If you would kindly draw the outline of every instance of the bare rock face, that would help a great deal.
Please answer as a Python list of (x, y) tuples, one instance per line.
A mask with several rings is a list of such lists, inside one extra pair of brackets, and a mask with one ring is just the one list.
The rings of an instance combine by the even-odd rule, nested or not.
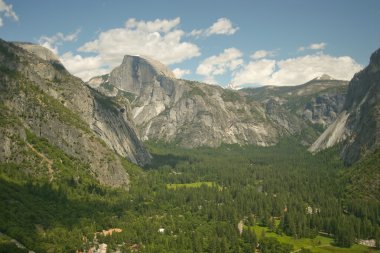
[(357, 161), (360, 157), (372, 152), (378, 148), (380, 144), (380, 48), (372, 54), (369, 65), (364, 69), (355, 75), (349, 84), (346, 98), (342, 113), (338, 117), (336, 121), (318, 139), (309, 149), (314, 152), (334, 145), (340, 142), (344, 141), (341, 155), (346, 164), (349, 165)]
[(350, 115), (348, 118), (346, 126), (349, 134), (345, 145), (342, 151), (342, 157), (347, 164), (351, 164), (356, 161), (361, 157), (373, 152), (377, 148), (380, 146), (380, 49), (372, 54), (369, 65), (363, 70), (354, 76), (350, 83), (344, 108)]
[(89, 165), (88, 173), (92, 175), (102, 183), (116, 187), (128, 187), (129, 177), (118, 155), (125, 157), (135, 163), (143, 165), (149, 162), (151, 158), (137, 137), (134, 128), (118, 103), (88, 87), (79, 79), (69, 74), (65, 69), (54, 57), (41, 57), (41, 52), (45, 52), (46, 49), (39, 49), (37, 45), (29, 46), (26, 51), (10, 43), (0, 40), (0, 62), (2, 74), (0, 80), (1, 100), (5, 107), (4, 111), (8, 113), (17, 120), (17, 132), (8, 128), (1, 129), (4, 139), (0, 141), (5, 147), (4, 152), (0, 154), (0, 162), (9, 159), (16, 159), (17, 144), (9, 142), (9, 134), (3, 134), (9, 132), (22, 137), (26, 131), (30, 131), (37, 136), (48, 140), (50, 144), (56, 146), (65, 153)]
[(269, 102), (274, 99), (278, 101), (291, 112), (300, 117), (307, 122), (313, 125), (319, 125), (323, 127), (327, 127), (337, 118), (338, 114), (342, 111), (347, 91), (348, 85), (347, 81), (333, 79), (333, 78), (327, 75), (322, 75), (302, 85), (282, 87), (270, 86), (252, 89), (245, 89), (246, 92), (254, 99), (263, 103)]
[[(223, 143), (234, 143), (245, 144), (252, 143), (263, 146), (275, 144), (282, 133), (273, 126), (271, 120), (265, 116), (265, 109), (259, 103), (247, 102), (243, 94), (233, 91), (223, 89), (217, 86), (206, 85), (201, 83), (175, 79), (173, 74), (163, 65), (154, 61), (134, 56), (125, 56), (122, 64), (111, 72), (108, 79), (108, 83), (98, 84), (98, 90), (108, 85), (113, 87), (121, 93), (126, 92), (133, 97), (130, 101), (130, 114), (138, 129), (142, 140), (163, 140), (169, 142), (174, 142), (186, 147), (209, 146), (215, 147)], [(96, 76), (87, 83), (93, 87), (95, 82), (101, 79)]]
[(346, 111), (341, 112), (339, 116), (323, 133), (314, 143), (310, 146), (309, 151), (314, 152), (316, 152), (323, 149), (331, 147), (344, 140), (347, 136), (347, 132), (346, 125), (349, 114), (348, 115)]
[(158, 81), (156, 78), (160, 77), (175, 78), (174, 74), (165, 66), (159, 62), (146, 57), (144, 58), (137, 56), (130, 56), (128, 55), (124, 57), (122, 64), (111, 72), (109, 82), (115, 87), (121, 90), (127, 91), (137, 95), (140, 95), (143, 90), (145, 86), (149, 86), (153, 84)]
[[(291, 97), (281, 90), (281, 95), (273, 96), (276, 92), (269, 92), (267, 96), (259, 95), (257, 99), (255, 94), (260, 94), (260, 90), (250, 89), (236, 91), (202, 83), (175, 79), (173, 74), (163, 65), (154, 61), (135, 56), (125, 56), (123, 62), (108, 75), (93, 78), (88, 82), (89, 86), (110, 97), (124, 96), (128, 98), (127, 108), (130, 108), (131, 119), (139, 130), (139, 135), (142, 140), (163, 140), (169, 142), (174, 142), (186, 147), (209, 146), (215, 147), (223, 143), (253, 144), (263, 146), (275, 145), (281, 137), (291, 135), (299, 135), (306, 129), (313, 130), (303, 116), (304, 111), (309, 110), (312, 123), (321, 121), (317, 119), (318, 116), (326, 125), (332, 122), (340, 111), (342, 102), (331, 99), (336, 106), (328, 106), (321, 108), (303, 103), (301, 112), (292, 111), (287, 105), (297, 99), (304, 101), (310, 93), (318, 104), (328, 99), (318, 99), (316, 93), (331, 88), (329, 84), (314, 85), (311, 89), (308, 84), (302, 89), (293, 92)], [(321, 83), (332, 82), (337, 86), (342, 83), (324, 77), (316, 82)], [(314, 135), (306, 140), (305, 143), (311, 143), (318, 134)]]

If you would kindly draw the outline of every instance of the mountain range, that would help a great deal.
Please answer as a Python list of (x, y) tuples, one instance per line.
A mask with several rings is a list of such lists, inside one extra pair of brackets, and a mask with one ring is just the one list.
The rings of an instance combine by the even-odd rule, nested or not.
[(313, 80), (304, 85), (295, 87), (270, 87), (239, 90), (224, 89), (219, 86), (206, 84), (192, 81), (175, 79), (173, 73), (163, 65), (148, 58), (143, 58), (139, 56), (125, 56), (121, 65), (113, 70), (110, 74), (92, 78), (87, 84), (106, 96), (120, 101), (124, 97), (125, 107), (129, 109), (130, 120), (139, 128), (138, 134), (143, 141), (150, 140), (162, 140), (166, 142), (173, 142), (185, 147), (211, 146), (216, 147), (222, 143), (252, 144), (263, 146), (275, 145), (283, 136), (297, 135), (308, 145), (320, 134), (320, 130), (333, 121), (342, 108), (347, 87), (347, 82), (333, 79), (327, 76)]
[(230, 144), (268, 146), (276, 145), (282, 137), (294, 136), (313, 153), (343, 142), (341, 155), (346, 164), (352, 164), (362, 156), (374, 151), (379, 146), (379, 90), (380, 50), (376, 51), (371, 57), (370, 65), (355, 76), (350, 82), (338, 80), (326, 75), (319, 76), (304, 85), (284, 87), (271, 86), (233, 90), (194, 81), (176, 79), (173, 73), (163, 64), (147, 57), (125, 55), (122, 64), (106, 75), (95, 77), (85, 83), (70, 74), (52, 52), (40, 46), (28, 43), (12, 43), (0, 40), (0, 62), (2, 75), (0, 80), (2, 117), (4, 122), (1, 127), (1, 146), (0, 161), (16, 163), (37, 162), (35, 158), (29, 158), (23, 153), (34, 153), (32, 144), (28, 142), (27, 133), (43, 138), (67, 154), (88, 164), (88, 172), (102, 183), (115, 186), (128, 186), (128, 175), (122, 168), (120, 158), (126, 158), (133, 163), (143, 166), (150, 162), (151, 156), (144, 146), (142, 141), (163, 141), (189, 148), (204, 146), (217, 147), (224, 143)]
[[(85, 82), (69, 73), (54, 53), (37, 44), (0, 41), (0, 196), (2, 207), (0, 213), (0, 252), (119, 252), (244, 252), (265, 251), (265, 246), (278, 244), (272, 252), (292, 252), (323, 248), (332, 252), (356, 243), (354, 252), (367, 252), (380, 245), (379, 221), (380, 161), (379, 137), (380, 133), (380, 49), (373, 53), (368, 66), (354, 76), (351, 81), (336, 80), (328, 75), (321, 75), (300, 86), (269, 86), (236, 90), (194, 81), (177, 79), (169, 68), (149, 57), (126, 55), (120, 65), (108, 74), (95, 77)], [(280, 243), (276, 238), (294, 241), (293, 245)], [(276, 237), (263, 236), (267, 232)], [(325, 242), (319, 246), (317, 240)]]

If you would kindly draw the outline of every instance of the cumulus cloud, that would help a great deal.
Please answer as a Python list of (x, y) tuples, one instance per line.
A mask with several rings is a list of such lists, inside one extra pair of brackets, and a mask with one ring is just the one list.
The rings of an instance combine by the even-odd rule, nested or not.
[(204, 76), (204, 81), (208, 83), (216, 83), (215, 76), (224, 74), (227, 71), (233, 71), (239, 66), (243, 63), (242, 57), (242, 53), (238, 49), (234, 48), (225, 49), (221, 54), (216, 56), (212, 56), (205, 59), (197, 68), (196, 73), (200, 75)]
[(276, 66), (276, 61), (274, 60), (263, 59), (258, 61), (251, 61), (241, 69), (233, 74), (233, 78), (231, 84), (232, 88), (237, 88), (241, 85), (248, 84), (252, 84), (256, 85), (259, 84), (261, 85), (269, 83)]
[(60, 57), (60, 59), (63, 64), (68, 70), (70, 72), (81, 78), (86, 81), (93, 77), (109, 73), (109, 68), (102, 63), (101, 57), (97, 56), (87, 57), (83, 57), (79, 55), (74, 55), (70, 52), (67, 52)]
[(101, 57), (104, 63), (112, 67), (120, 64), (124, 55), (128, 54), (139, 55), (145, 55), (153, 58), (165, 64), (170, 64), (179, 63), (183, 61), (200, 55), (200, 51), (197, 45), (187, 42), (181, 40), (185, 33), (181, 30), (177, 28), (181, 19), (177, 18), (172, 20), (162, 20), (158, 19), (154, 21), (137, 21), (134, 19), (129, 19), (126, 23), (125, 27), (112, 29), (100, 33), (97, 39), (86, 43), (77, 50), (83, 52), (95, 53)]
[(191, 73), (191, 71), (187, 69), (185, 69), (175, 68), (173, 71), (174, 75), (178, 78), (182, 78), (182, 77)]
[(2, 0), (0, 0), (0, 27), (4, 26), (3, 25), (3, 18), (5, 17), (15, 20), (13, 21), (18, 21), (19, 19), (17, 15), (13, 10), (13, 6), (11, 4), (7, 4)]
[(275, 51), (259, 50), (255, 52), (250, 56), (250, 57), (255, 60), (267, 57), (271, 57), (274, 56), (275, 52)]
[(52, 36), (41, 36), (38, 41), (39, 44), (51, 50), (56, 54), (58, 55), (58, 46), (62, 45), (63, 42), (67, 42), (76, 41), (78, 37), (80, 31), (79, 29), (71, 34), (65, 35), (63, 33), (59, 32)]
[(229, 19), (225, 18), (219, 18), (216, 22), (206, 29), (193, 30), (189, 35), (197, 37), (203, 36), (207, 37), (213, 35), (231, 35), (235, 33), (239, 28), (238, 27), (234, 27), (232, 23)]
[[(200, 55), (200, 50), (197, 45), (182, 40), (186, 33), (178, 28), (180, 22), (180, 18), (176, 18), (171, 20), (163, 19), (158, 19), (151, 21), (137, 20), (132, 18), (127, 20), (124, 27), (111, 29), (100, 33), (96, 39), (88, 42), (78, 48), (78, 54), (75, 55), (70, 52), (63, 55), (61, 59), (64, 64), (70, 72), (86, 81), (91, 77), (108, 72), (122, 62), (124, 55), (145, 55), (168, 65), (184, 61)], [(189, 73), (188, 70), (176, 69), (175, 74), (179, 77)], [(79, 55), (82, 53), (90, 53), (95, 56), (85, 57)], [(52, 45), (49, 40), (47, 46)]]
[(336, 79), (345, 80), (350, 80), (354, 74), (363, 68), (362, 66), (349, 56), (335, 57), (323, 54), (313, 54), (300, 57), (276, 61), (274, 60), (262, 59), (250, 62), (238, 70), (234, 72), (232, 80), (233, 87), (239, 87), (243, 85), (274, 85), (278, 86), (287, 85), (297, 85), (305, 83), (322, 74), (327, 74)]
[(305, 47), (305, 46), (300, 47), (299, 46), (298, 51), (304, 51), (308, 49), (311, 50), (322, 50), (326, 48), (327, 44), (323, 42), (319, 43), (315, 43), (311, 44), (310, 45)]

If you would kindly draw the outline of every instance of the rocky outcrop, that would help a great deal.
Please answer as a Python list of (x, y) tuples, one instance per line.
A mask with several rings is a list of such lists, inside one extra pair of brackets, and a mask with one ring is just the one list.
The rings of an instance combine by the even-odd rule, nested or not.
[(274, 99), (281, 102), (281, 103), (284, 108), (300, 117), (308, 123), (325, 127), (329, 126), (337, 117), (342, 110), (347, 92), (348, 81), (336, 80), (327, 75), (322, 75), (302, 85), (296, 86), (280, 87), (268, 86), (252, 89), (244, 89), (252, 98), (263, 103)]
[(150, 162), (151, 157), (142, 144), (135, 132), (135, 128), (128, 118), (126, 109), (118, 105), (117, 103), (93, 90), (91, 93), (94, 100), (93, 116), (90, 121), (90, 126), (93, 131), (98, 134), (102, 140), (118, 154), (124, 157), (126, 157), (134, 163), (143, 166)]
[[(0, 41), (0, 63), (2, 75), (0, 80), (1, 100), (5, 107), (4, 111), (16, 119), (18, 123), (11, 127), (19, 130), (2, 129), (3, 133), (12, 132), (11, 136), (15, 135), (25, 140), (25, 131), (30, 131), (39, 137), (48, 140), (50, 144), (57, 147), (67, 154), (89, 165), (89, 172), (103, 184), (119, 187), (128, 187), (129, 177), (120, 159), (115, 153), (126, 158), (135, 163), (143, 165), (150, 161), (150, 155), (144, 148), (135, 133), (133, 124), (129, 122), (127, 117), (121, 112), (118, 104), (88, 87), (79, 79), (69, 74), (62, 65), (53, 58), (43, 58), (40, 53), (45, 50), (36, 51), (37, 46), (28, 47), (26, 51), (10, 43)], [(7, 147), (4, 153), (11, 153), (10, 158), (0, 154), (0, 160), (13, 159), (17, 164), (17, 145), (3, 134), (2, 141)]]
[(347, 129), (345, 128), (349, 114), (348, 115), (346, 111), (341, 112), (339, 116), (334, 123), (330, 125), (316, 141), (310, 146), (309, 151), (314, 152), (321, 150), (321, 146), (323, 149), (331, 147), (345, 139), (347, 136)]
[[(337, 118), (338, 114), (342, 111), (347, 91), (348, 83), (347, 81), (336, 80), (331, 77), (327, 75), (323, 75), (316, 78), (311, 81), (300, 87), (302, 89), (297, 92), (297, 96), (299, 93), (308, 95), (306, 95), (309, 99), (302, 108), (298, 108), (297, 113), (309, 121), (313, 124), (318, 124), (326, 127), (333, 123)], [(303, 87), (306, 90), (302, 90)]]
[(372, 54), (369, 65), (364, 69), (355, 75), (349, 84), (346, 100), (341, 114), (333, 125), (322, 135), (318, 139), (309, 149), (314, 152), (327, 148), (343, 141), (343, 147), (341, 155), (346, 164), (349, 165), (357, 161), (360, 157), (372, 152), (379, 147), (380, 141), (380, 49)]

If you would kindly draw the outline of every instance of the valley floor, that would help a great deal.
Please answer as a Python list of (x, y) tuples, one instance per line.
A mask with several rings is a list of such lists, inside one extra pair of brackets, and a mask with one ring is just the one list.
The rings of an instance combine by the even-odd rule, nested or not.
[[(50, 163), (45, 162), (40, 166), (61, 166), (61, 172), (56, 170), (52, 181), (48, 175), (42, 176), (25, 177), (25, 164), (0, 164), (0, 197), (4, 208), (0, 208), (0, 231), (23, 244), (27, 248), (36, 252), (74, 252), (107, 247), (107, 252), (207, 252), (211, 253), (240, 252), (329, 252), (375, 252), (375, 249), (355, 244), (355, 238), (380, 239), (379, 222), (380, 204), (378, 200), (357, 199), (347, 187), (349, 177), (335, 150), (328, 150), (315, 155), (308, 153), (306, 148), (292, 139), (285, 139), (278, 146), (264, 148), (252, 146), (224, 145), (216, 149), (209, 148), (185, 149), (162, 143), (145, 143), (154, 157), (152, 164), (142, 169), (124, 160), (124, 166), (130, 175), (131, 185), (129, 191), (105, 187), (84, 173), (85, 167), (80, 161), (71, 160), (46, 143), (34, 139), (35, 161), (49, 159)], [(0, 242), (0, 252), (7, 252), (10, 246), (8, 241), (2, 238)], [(334, 238), (322, 237), (320, 232), (334, 234)], [(116, 231), (112, 235), (101, 233), (112, 228)], [(242, 219), (244, 225), (239, 232), (238, 224)]]

